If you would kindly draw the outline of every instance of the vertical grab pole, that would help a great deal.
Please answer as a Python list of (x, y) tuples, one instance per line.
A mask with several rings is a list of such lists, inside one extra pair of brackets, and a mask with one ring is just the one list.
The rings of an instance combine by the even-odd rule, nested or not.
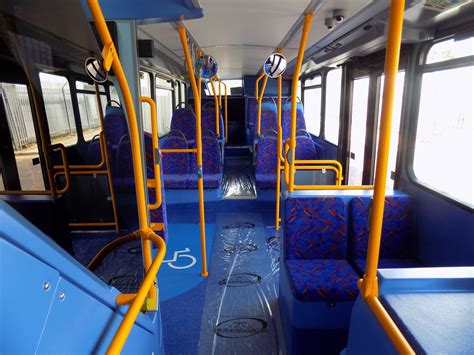
[(114, 218), (115, 225), (115, 229), (118, 234), (119, 231), (118, 216), (117, 212), (115, 195), (112, 182), (112, 178), (110, 170), (110, 165), (106, 148), (106, 141), (104, 133), (105, 129), (104, 115), (102, 103), (101, 101), (99, 87), (97, 82), (94, 82), (94, 86), (100, 121), (101, 127), (101, 131), (99, 136), (101, 153), (105, 160), (106, 165), (109, 188), (111, 195), (111, 200)]
[[(104, 47), (102, 53), (104, 67), (106, 70), (113, 69), (122, 93), (127, 114), (130, 131), (130, 140), (132, 152), (132, 157), (137, 203), (140, 230), (144, 232), (149, 229), (149, 225), (145, 192), (144, 178), (141, 153), (140, 140), (134, 104), (127, 80), (103, 15), (98, 0), (86, 0)], [(146, 239), (142, 237), (141, 239), (145, 270), (148, 271), (152, 262), (151, 246)], [(156, 288), (156, 285), (152, 287)]]
[(296, 124), (297, 102), (297, 94), (298, 82), (301, 68), (304, 57), (304, 54), (307, 40), (311, 25), (313, 14), (311, 13), (306, 13), (304, 21), (297, 59), (294, 70), (292, 82), (291, 103), (291, 119), (290, 142), (290, 149), (286, 158), (289, 162), (289, 184), (288, 191), (293, 193), (294, 189), (295, 162), (296, 138)]
[(216, 78), (219, 82), (219, 90), (221, 84), (224, 85), (224, 109), (224, 116), (225, 136), (225, 141), (227, 144), (228, 140), (228, 117), (227, 98), (227, 85), (223, 82), (221, 80), (218, 75), (219, 74), (216, 74)]
[(398, 69), (405, 4), (405, 0), (392, 0), (390, 10), (389, 25), (387, 41), (387, 46), (385, 58), (385, 81), (383, 91), (383, 97), (381, 115), (381, 123), (379, 140), (378, 144), (379, 150), (377, 156), (376, 168), (370, 225), (369, 239), (365, 274), (361, 286), (361, 292), (364, 297), (372, 295), (378, 296), (377, 266), (378, 267), (385, 198), (386, 179), (390, 146), (390, 140), (394, 102), (395, 97), (396, 77)]
[(258, 98), (258, 114), (257, 121), (258, 119), (257, 126), (257, 135), (260, 135), (261, 129), (261, 107), (263, 98), (267, 83), (268, 79), (268, 76), (264, 74), (265, 76), (263, 83), (261, 92)]
[[(275, 230), (279, 231), (280, 223), (280, 213), (281, 175), (281, 168), (282, 136), (281, 114), (282, 104), (281, 106), (282, 86), (282, 74), (277, 79), (278, 88), (277, 107), (277, 122), (278, 126), (277, 147), (277, 168), (276, 197), (276, 203), (275, 226)], [(277, 52), (281, 54), (282, 52), (282, 48), (278, 48)]]
[(219, 138), (220, 136), (220, 110), (219, 101), (215, 88), (214, 83), (214, 79), (212, 78), (210, 78), (211, 85), (214, 98), (215, 108), (216, 129), (216, 133)]
[[(189, 78), (192, 88), (195, 100), (196, 126), (196, 138), (197, 154), (198, 176), (199, 203), (200, 223), (201, 244), (202, 264), (202, 269), (201, 276), (206, 277), (208, 276), (207, 266), (206, 247), (205, 222), (204, 199), (203, 174), (202, 169), (202, 143), (201, 120), (201, 100), (200, 89), (201, 85), (197, 85), (192, 62), (187, 43), (187, 37), (184, 26), (178, 28), (180, 39), (185, 55)], [(198, 83), (200, 84), (200, 78), (198, 78)]]

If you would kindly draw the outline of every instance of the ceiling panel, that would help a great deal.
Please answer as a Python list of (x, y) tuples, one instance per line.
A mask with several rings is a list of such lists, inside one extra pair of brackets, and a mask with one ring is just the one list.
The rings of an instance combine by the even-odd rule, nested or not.
[[(236, 78), (257, 73), (267, 56), (272, 53), (310, 3), (310, 0), (200, 0), (200, 4), (203, 8), (204, 18), (186, 21), (185, 25), (204, 52), (215, 57), (219, 65), (219, 73), (221, 78)], [(307, 48), (311, 46), (329, 31), (324, 25), (324, 18), (332, 16), (332, 9), (346, 9), (348, 17), (354, 14), (371, 2), (370, 0), (331, 0), (324, 3), (314, 15), (313, 22), (308, 41)], [(139, 27), (139, 38), (151, 38), (155, 40), (158, 48), (164, 52), (170, 51), (177, 60), (183, 61), (183, 53), (177, 32), (171, 24), (159, 24), (143, 25)], [(300, 30), (287, 45), (283, 52), (290, 62), (296, 56), (301, 34)]]

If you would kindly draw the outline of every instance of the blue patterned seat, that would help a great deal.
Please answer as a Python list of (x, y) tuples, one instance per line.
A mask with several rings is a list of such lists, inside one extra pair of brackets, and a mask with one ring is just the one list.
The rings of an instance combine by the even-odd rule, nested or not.
[[(190, 176), (190, 158), (188, 153), (162, 153), (162, 168), (165, 188), (176, 189), (187, 189), (187, 182)], [(160, 149), (188, 149), (188, 144), (185, 138), (183, 137), (171, 135), (160, 139)]]
[[(256, 98), (254, 97), (247, 97), (247, 124), (249, 127), (253, 127), (257, 125), (258, 109), (258, 103)], [(270, 97), (264, 97), (262, 100), (262, 110), (263, 108), (263, 104), (266, 103), (273, 103), (274, 105), (274, 100)]]
[(256, 183), (258, 188), (263, 189), (271, 189), (276, 187), (276, 181), (277, 159), (276, 153), (277, 151), (277, 141), (276, 137), (262, 137), (259, 141), (256, 147)]
[(296, 151), (295, 155), (297, 160), (314, 160), (318, 159), (315, 145), (313, 141), (310, 137), (306, 136), (297, 136), (296, 139)]
[(196, 118), (194, 113), (192, 109), (187, 107), (185, 108), (180, 108), (174, 111), (172, 116), (170, 129), (179, 131), (183, 133), (185, 137), (188, 141), (188, 143), (194, 141), (196, 138)]
[(281, 267), (280, 295), (279, 301), (284, 313), (296, 335), (298, 329), (347, 329), (349, 324), (351, 308), (358, 294), (357, 281), (359, 277), (346, 259), (347, 253), (347, 241), (346, 208), (344, 200), (338, 197), (314, 196), (289, 197), (284, 200), (284, 228)]
[(290, 277), (292, 292), (297, 300), (303, 302), (308, 302), (323, 301), (332, 304), (342, 301), (354, 301), (358, 294), (357, 284), (358, 276), (346, 260), (288, 260), (287, 265)]
[[(386, 268), (413, 267), (421, 266), (419, 262), (412, 257), (413, 227), (411, 217), (411, 199), (407, 196), (387, 196), (385, 201), (384, 216), (380, 253), (379, 268)], [(350, 250), (349, 257), (357, 268), (359, 273), (363, 274), (365, 270), (365, 265), (368, 245), (369, 233), (369, 220), (371, 197), (355, 197), (350, 204), (350, 214), (351, 218), (350, 229)]]
[[(277, 105), (272, 101), (262, 103), (261, 112), (261, 126), (260, 133), (262, 134), (268, 130), (278, 131), (278, 120)], [(254, 129), (254, 133), (255, 137), (257, 136), (258, 122), (256, 121)], [(257, 117), (258, 120), (258, 114)]]
[(98, 135), (97, 135), (88, 143), (87, 148), (86, 159), (86, 164), (91, 165), (95, 165), (100, 163), (101, 161), (101, 156), (100, 139)]
[[(282, 106), (282, 128), (283, 142), (290, 137), (291, 127), (291, 102), (288, 102)], [(306, 130), (305, 120), (303, 107), (302, 103), (298, 102), (297, 105), (296, 128), (298, 130)]]
[(201, 116), (201, 122), (202, 132), (203, 136), (211, 132), (217, 137), (220, 143), (223, 142), (225, 129), (224, 128), (222, 113), (220, 113), (220, 125), (219, 129), (220, 133), (218, 136), (217, 133), (216, 122), (215, 109), (213, 108), (202, 109)]
[[(203, 156), (203, 174), (204, 188), (209, 189), (216, 189), (220, 187), (222, 182), (223, 170), (220, 145), (216, 138), (203, 136), (202, 138)], [(193, 154), (191, 157), (191, 174), (188, 180), (188, 188), (198, 188), (197, 177), (197, 172), (198, 172), (196, 156)], [(196, 148), (195, 142), (191, 147)]]

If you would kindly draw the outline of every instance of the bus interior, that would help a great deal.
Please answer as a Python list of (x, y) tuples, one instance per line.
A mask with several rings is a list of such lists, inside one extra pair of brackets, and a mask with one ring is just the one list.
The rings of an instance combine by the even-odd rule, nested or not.
[(470, 0), (290, 0), (132, 0), (46, 0), (40, 1), (8, 0), (0, 2), (0, 345), (0, 353), (215, 354), (474, 354), (474, 195), (473, 191), (474, 83), (474, 3)]

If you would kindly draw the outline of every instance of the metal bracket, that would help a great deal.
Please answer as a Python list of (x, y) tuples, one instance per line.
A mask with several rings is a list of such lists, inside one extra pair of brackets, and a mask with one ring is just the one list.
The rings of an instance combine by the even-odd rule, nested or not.
[(198, 165), (198, 169), (197, 176), (198, 174), (198, 179), (203, 178), (203, 170), (202, 165)]
[(290, 165), (294, 164), (293, 163), (293, 159), (292, 148), (290, 148), (287, 153), (287, 160)]

